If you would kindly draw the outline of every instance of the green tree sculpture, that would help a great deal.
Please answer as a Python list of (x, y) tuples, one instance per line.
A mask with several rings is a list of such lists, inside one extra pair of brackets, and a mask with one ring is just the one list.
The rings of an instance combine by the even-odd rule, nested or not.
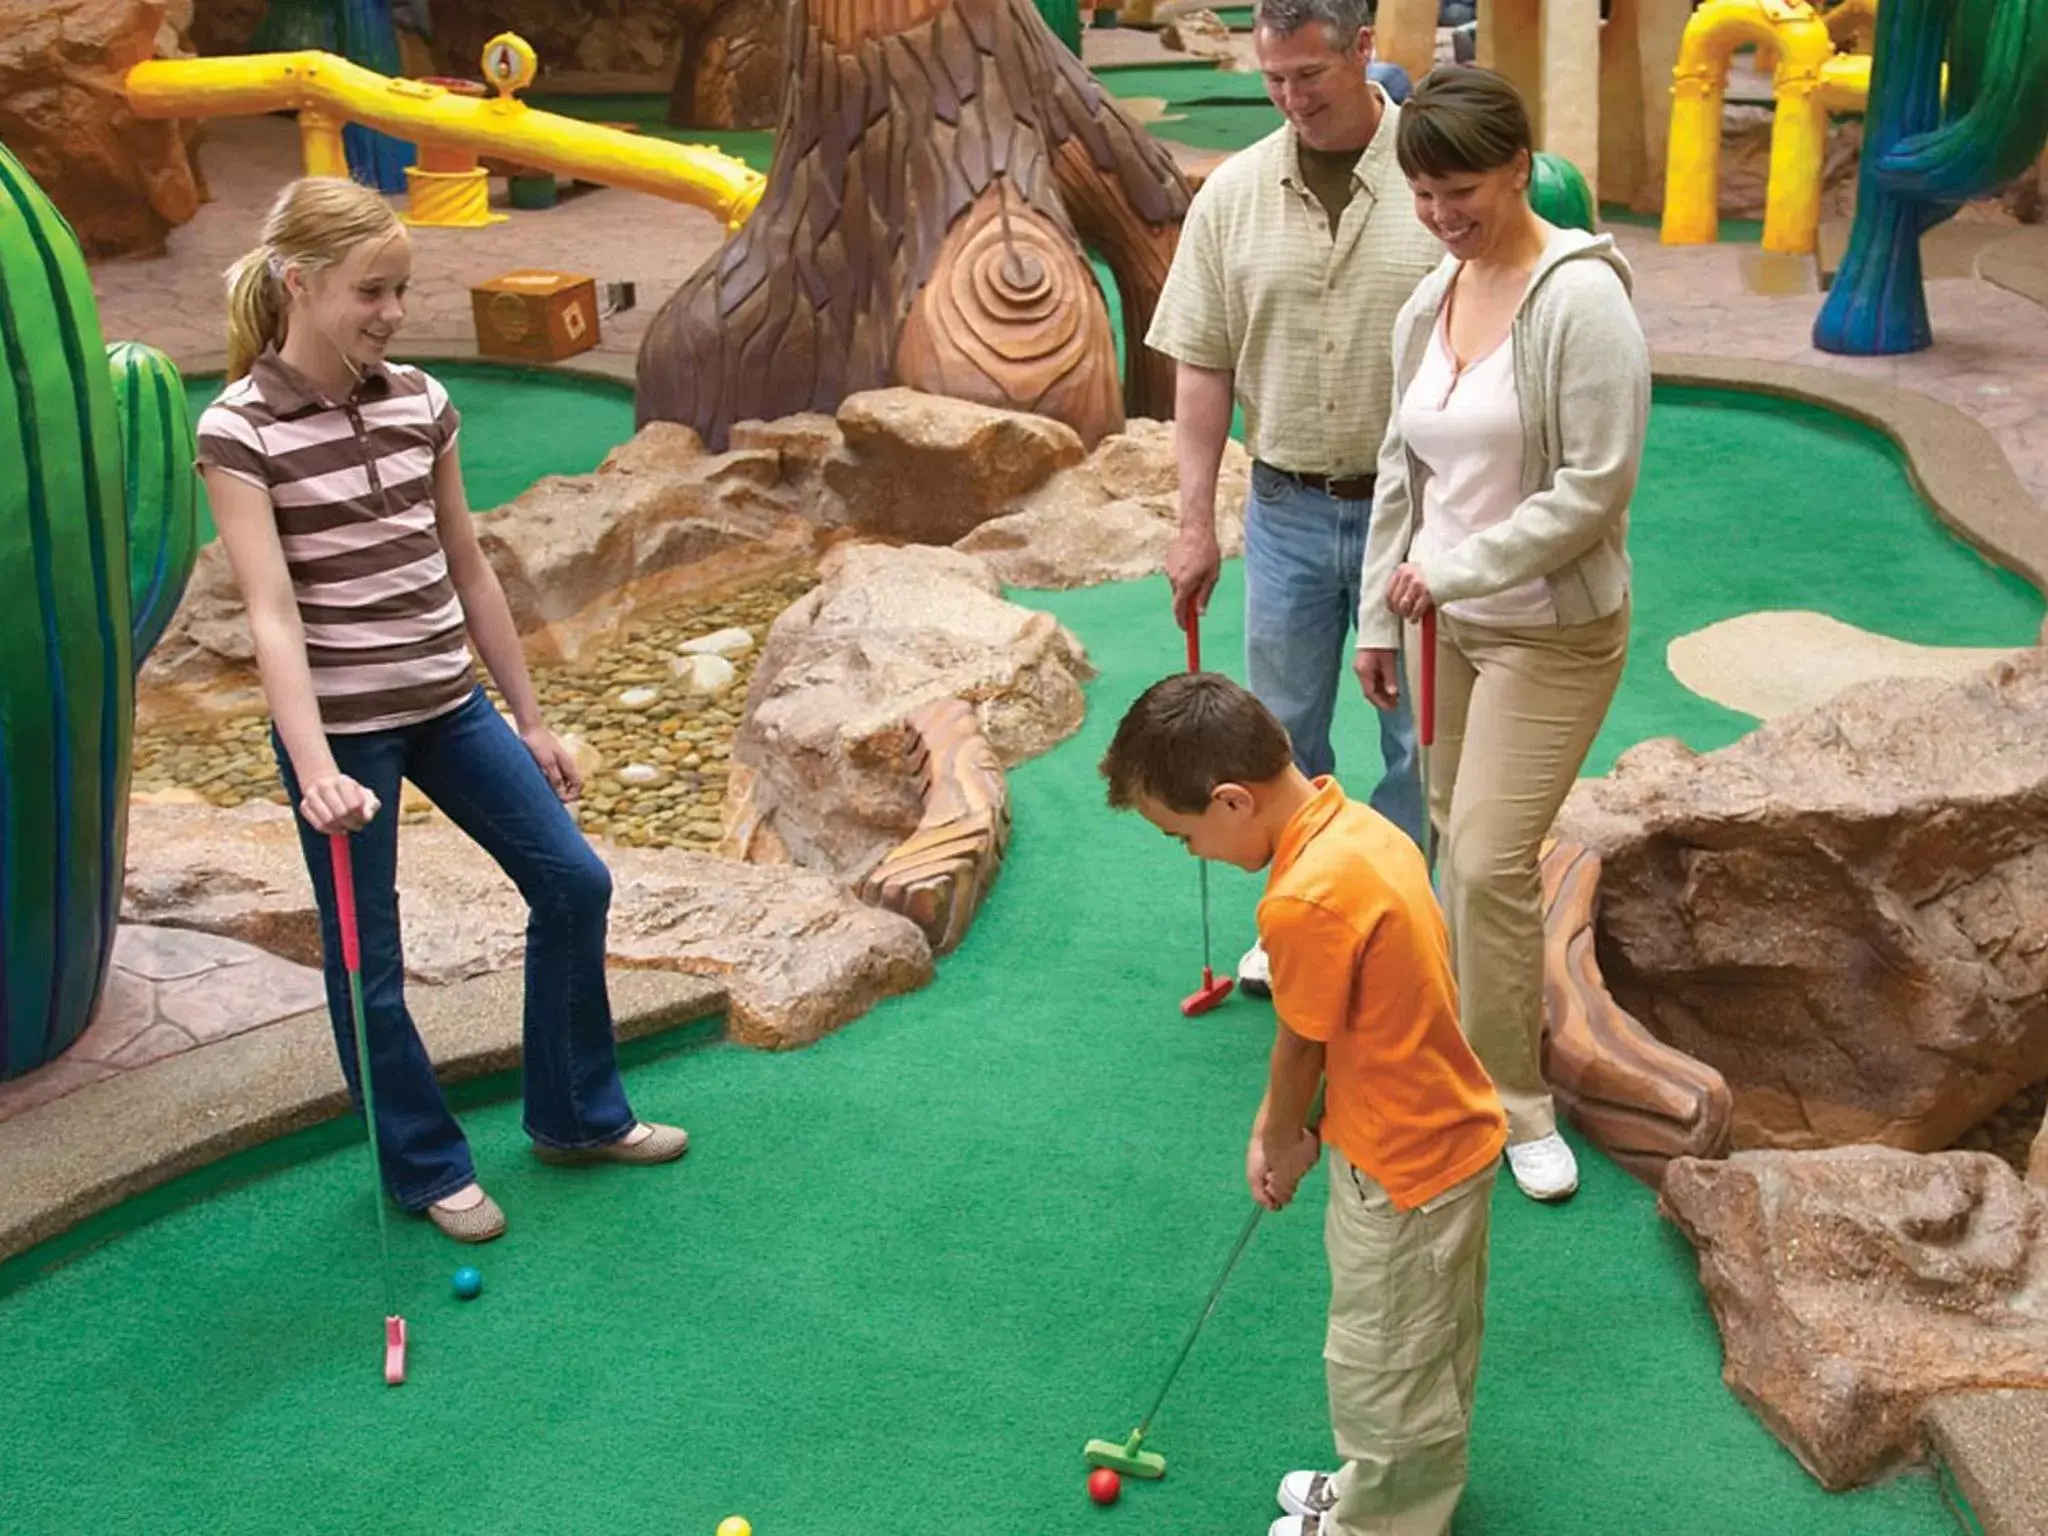
[(192, 433), (177, 372), (162, 355), (131, 343), (107, 350), (82, 253), (70, 228), (16, 159), (0, 145), (0, 467), (0, 790), (0, 1080), (21, 1075), (57, 1056), (90, 1024), (104, 982), (122, 889), (136, 670), (177, 606), (197, 552)]
[[(1919, 245), (1923, 231), (1951, 216), (1964, 202), (1991, 192), (2032, 165), (2048, 137), (2048, 0), (1885, 0), (1879, 9), (1857, 208), (1849, 247), (1814, 328), (1814, 344), (1821, 350), (1848, 355), (1890, 355), (1926, 349), (1934, 341), (1924, 293)], [(1948, 66), (1946, 100), (1942, 88), (1943, 62)]]

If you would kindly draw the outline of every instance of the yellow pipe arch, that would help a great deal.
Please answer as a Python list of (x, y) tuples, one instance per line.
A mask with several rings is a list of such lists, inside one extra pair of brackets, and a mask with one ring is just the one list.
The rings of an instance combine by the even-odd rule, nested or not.
[[(1754, 44), (1776, 59), (1773, 83), (1776, 111), (1772, 133), (1763, 249), (1801, 255), (1816, 249), (1829, 110), (1860, 110), (1863, 99), (1849, 101), (1855, 72), (1836, 63), (1835, 43), (1819, 14), (1803, 0), (1703, 0), (1684, 30), (1675, 77), (1661, 240), (1668, 244), (1712, 243), (1717, 237), (1722, 107), (1730, 58), (1743, 44)], [(1867, 61), (1862, 76), (1867, 98)]]
[(453, 146), (705, 208), (736, 229), (757, 206), (766, 180), (746, 164), (710, 147), (681, 145), (622, 132), (532, 108), (508, 93), (490, 99), (458, 95), (430, 83), (381, 75), (326, 52), (304, 51), (232, 57), (150, 60), (131, 67), (124, 81), (128, 103), (138, 116), (160, 118), (258, 114), (288, 109), (299, 113), (308, 174), (336, 174), (340, 120), (350, 120), (412, 142)]

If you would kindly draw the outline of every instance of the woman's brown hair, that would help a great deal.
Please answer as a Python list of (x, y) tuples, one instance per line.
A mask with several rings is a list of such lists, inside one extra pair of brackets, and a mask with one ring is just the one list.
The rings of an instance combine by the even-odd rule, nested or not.
[(1524, 152), (1533, 153), (1533, 135), (1527, 108), (1516, 88), (1503, 76), (1493, 71), (1471, 66), (1444, 66), (1430, 72), (1416, 86), (1399, 113), (1395, 152), (1403, 171), (1409, 177), (1484, 173), (1508, 167)]

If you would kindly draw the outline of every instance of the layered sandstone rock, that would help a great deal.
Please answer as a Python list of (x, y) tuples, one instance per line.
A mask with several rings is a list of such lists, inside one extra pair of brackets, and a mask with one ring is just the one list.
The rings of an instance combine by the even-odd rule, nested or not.
[(1923, 1453), (1922, 1416), (1931, 1398), (1942, 1391), (1991, 1387), (2048, 1387), (2048, 1194), (2024, 1184), (2003, 1161), (1987, 1154), (1959, 1152), (1922, 1156), (1872, 1146), (1811, 1153), (1741, 1153), (1725, 1161), (1677, 1160), (1665, 1175), (1660, 1204), (1698, 1250), (1701, 1279), (1725, 1343), (1724, 1379), (1822, 1483), (1835, 1490), (1858, 1486)]
[(890, 848), (915, 833), (925, 810), (919, 782), (905, 767), (914, 754), (911, 719), (922, 709), (951, 698), (971, 704), (990, 748), (1004, 767), (1044, 751), (1079, 728), (1084, 707), (1080, 683), (1093, 675), (1079, 641), (1050, 616), (1004, 601), (999, 580), (982, 561), (950, 549), (851, 544), (832, 550), (821, 564), (821, 582), (774, 623), (756, 670), (732, 756), (738, 766), (728, 804), (732, 850), (753, 857), (782, 855), (852, 882), (865, 877)]
[(1557, 836), (1586, 845), (1602, 858), (1598, 959), (1618, 1002), (1667, 1044), (1720, 1072), (1734, 1093), (1733, 1144), (1804, 1149), (1873, 1141), (1921, 1151), (1943, 1148), (2040, 1076), (2048, 1059), (2048, 708), (2048, 653), (2034, 649), (1964, 680), (1896, 679), (1860, 684), (1818, 707), (1774, 720), (1730, 747), (1699, 757), (1673, 741), (1648, 742), (1623, 755), (1610, 778), (1581, 782), (1559, 816)]
[(129, 68), (148, 59), (190, 51), (181, 30), (192, 22), (191, 0), (11, 0), (0, 23), (0, 137), (71, 223), (88, 257), (162, 253), (169, 230), (193, 217), (205, 195), (188, 151), (191, 128), (176, 121), (139, 119), (127, 107), (122, 83)]
[[(1178, 524), (1178, 474), (1170, 423), (1140, 418), (1103, 440), (1084, 462), (1062, 470), (1022, 499), (1015, 510), (980, 524), (954, 546), (985, 559), (1007, 586), (1064, 589), (1139, 578), (1161, 572)], [(1215, 500), (1219, 546), (1227, 559), (1243, 553), (1243, 516), (1252, 461), (1234, 439), (1225, 446)]]
[(949, 545), (1046, 483), (1056, 472), (1082, 462), (1087, 453), (1073, 429), (1049, 418), (902, 388), (890, 388), (849, 395), (836, 414), (844, 448), (824, 462), (824, 480), (844, 504), (845, 523), (862, 534), (907, 542)]
[[(610, 961), (718, 977), (730, 991), (729, 1031), (746, 1044), (774, 1048), (804, 1045), (858, 1017), (883, 998), (922, 987), (932, 976), (931, 947), (911, 920), (861, 903), (830, 880), (799, 869), (761, 867), (679, 850), (607, 849), (603, 852), (614, 882), (608, 949)], [(240, 940), (301, 964), (319, 964), (318, 922), (290, 810), (253, 803), (227, 812), (209, 807), (139, 805), (131, 811), (123, 921), (199, 930)], [(421, 984), (445, 984), (522, 964), (527, 910), (513, 885), (473, 843), (447, 823), (407, 825), (400, 840), (399, 887), (408, 977)]]

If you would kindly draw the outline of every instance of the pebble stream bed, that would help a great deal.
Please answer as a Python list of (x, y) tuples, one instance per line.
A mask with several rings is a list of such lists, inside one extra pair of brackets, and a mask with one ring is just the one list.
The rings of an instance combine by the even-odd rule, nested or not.
[[(803, 567), (702, 602), (683, 602), (633, 618), (590, 666), (535, 666), (533, 676), (546, 722), (576, 752), (584, 772), (583, 796), (572, 808), (586, 833), (629, 846), (709, 849), (721, 839), (731, 739), (738, 728), (753, 669), (773, 619), (817, 583), (815, 568)], [(267, 716), (237, 716), (138, 729), (134, 745), (133, 792), (231, 807), (255, 800), (285, 803), (269, 741)], [(746, 630), (750, 644), (725, 658), (733, 673), (720, 687), (699, 692), (676, 671), (682, 645), (723, 630)], [(434, 813), (408, 785), (403, 818), (416, 821)]]

